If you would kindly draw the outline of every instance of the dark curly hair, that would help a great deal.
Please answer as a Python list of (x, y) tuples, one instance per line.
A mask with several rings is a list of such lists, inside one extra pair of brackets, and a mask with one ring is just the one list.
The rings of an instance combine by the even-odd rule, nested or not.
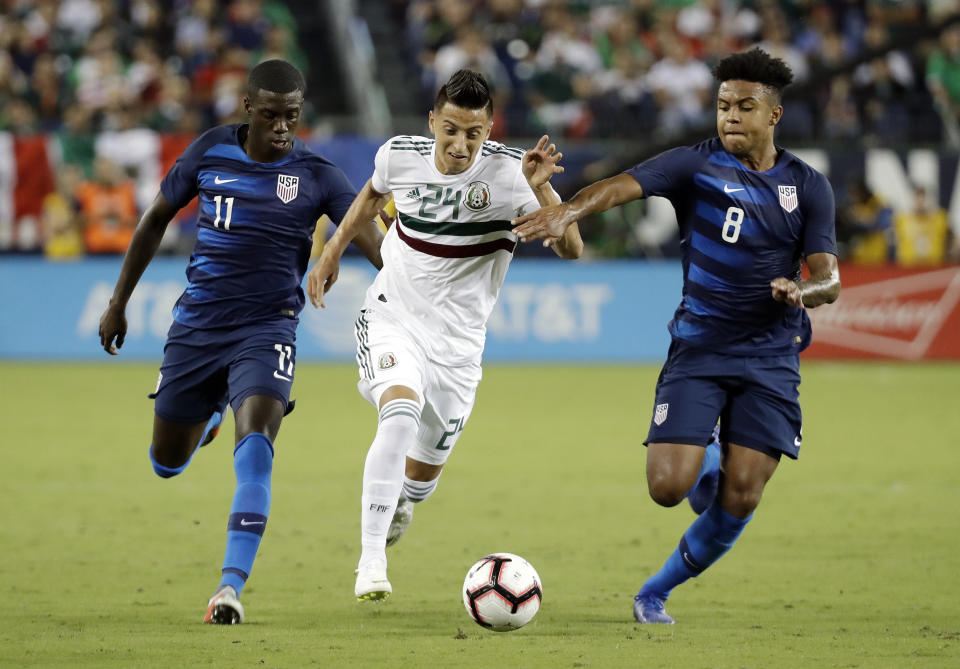
[(259, 63), (250, 72), (247, 85), (248, 95), (253, 96), (259, 90), (265, 90), (275, 93), (284, 94), (298, 91), (305, 92), (306, 88), (303, 76), (295, 66), (285, 60), (273, 59)]
[(450, 102), (456, 106), (467, 109), (486, 109), (488, 115), (492, 115), (493, 107), (490, 89), (486, 80), (482, 74), (468, 69), (462, 69), (455, 72), (439, 90), (435, 100), (434, 110), (440, 110), (446, 102)]
[(721, 60), (713, 69), (713, 74), (717, 81), (721, 82), (733, 80), (741, 80), (759, 83), (771, 90), (778, 102), (784, 90), (793, 80), (793, 74), (790, 68), (782, 59), (773, 57), (759, 48), (755, 47), (747, 51), (733, 54)]

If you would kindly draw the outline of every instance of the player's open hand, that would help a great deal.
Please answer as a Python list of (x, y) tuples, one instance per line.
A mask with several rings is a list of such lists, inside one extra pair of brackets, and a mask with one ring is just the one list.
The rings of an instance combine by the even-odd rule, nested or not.
[(326, 308), (323, 297), (337, 280), (339, 272), (340, 254), (335, 251), (328, 245), (324, 249), (320, 258), (307, 275), (307, 294), (313, 306)]
[(533, 149), (528, 150), (522, 157), (522, 171), (532, 189), (540, 188), (550, 180), (554, 174), (562, 173), (565, 169), (558, 164), (562, 156), (562, 152), (556, 152), (556, 146), (550, 142), (548, 146), (549, 139), (548, 135), (543, 135)]
[(105, 351), (112, 355), (118, 355), (119, 351), (123, 344), (127, 330), (127, 321), (125, 315), (125, 310), (121, 307), (110, 304), (102, 315), (99, 324), (99, 333), (101, 344)]
[(569, 225), (576, 220), (569, 216), (569, 207), (566, 203), (563, 203), (542, 208), (513, 220), (514, 231), (518, 236), (521, 242), (526, 242), (540, 239), (544, 240), (543, 246), (549, 246), (561, 239)]
[(798, 308), (803, 308), (802, 293), (800, 287), (796, 282), (784, 277), (773, 279), (770, 283), (773, 299)]

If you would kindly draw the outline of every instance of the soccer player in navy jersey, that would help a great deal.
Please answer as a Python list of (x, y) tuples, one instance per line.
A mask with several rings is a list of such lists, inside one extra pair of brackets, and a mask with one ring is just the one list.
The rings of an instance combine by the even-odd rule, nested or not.
[[(783, 454), (796, 459), (801, 442), (799, 353), (810, 343), (811, 325), (805, 309), (835, 301), (841, 289), (836, 257), (834, 196), (827, 178), (774, 143), (774, 130), (783, 113), (780, 96), (793, 77), (785, 63), (756, 48), (726, 57), (716, 65), (718, 138), (663, 153), (620, 174), (585, 187), (569, 201), (514, 219), (521, 240), (555, 240), (573, 221), (641, 197), (666, 196), (676, 210), (682, 236), (683, 297), (668, 328), (673, 339), (657, 384), (654, 410), (647, 441), (647, 479), (650, 496), (662, 506), (675, 506), (687, 496), (699, 514), (661, 570), (645, 582), (634, 600), (634, 617), (641, 623), (674, 623), (663, 605), (673, 588), (704, 571), (729, 549), (747, 524)], [(705, 448), (719, 419), (721, 444), (715, 457)], [(801, 279), (801, 261), (806, 262), (811, 278)]]
[[(294, 408), (290, 396), (296, 353), (295, 332), (305, 296), (300, 284), (307, 267), (315, 223), (325, 213), (338, 224), (357, 193), (340, 169), (315, 153), (295, 136), (302, 110), (305, 87), (301, 72), (284, 60), (268, 60), (251, 69), (244, 104), (249, 123), (215, 127), (194, 140), (164, 178), (158, 195), (141, 219), (124, 259), (112, 298), (100, 321), (101, 344), (108, 353), (116, 356), (126, 334), (125, 307), (141, 275), (156, 252), (165, 229), (177, 211), (199, 196), (198, 236), (187, 270), (188, 286), (175, 305), (156, 391), (153, 435), (149, 456), (156, 474), (167, 479), (184, 471), (197, 448), (214, 438), (228, 402), (236, 415), (234, 462), (236, 487), (229, 517), (221, 583), (208, 603), (204, 622), (220, 624), (243, 623), (245, 613), (238, 598), (249, 575), (269, 514), (274, 443), (283, 417)], [(355, 242), (374, 266), (381, 268), (380, 229), (370, 220)]]

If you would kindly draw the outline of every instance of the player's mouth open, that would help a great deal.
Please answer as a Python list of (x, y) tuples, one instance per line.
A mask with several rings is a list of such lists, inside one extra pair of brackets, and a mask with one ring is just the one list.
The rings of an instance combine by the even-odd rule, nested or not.
[(468, 156), (459, 154), (453, 153), (452, 152), (447, 154), (455, 160), (460, 161), (466, 160)]
[(272, 141), (272, 145), (277, 148), (280, 149), (286, 148), (289, 142), (285, 139), (276, 139)]

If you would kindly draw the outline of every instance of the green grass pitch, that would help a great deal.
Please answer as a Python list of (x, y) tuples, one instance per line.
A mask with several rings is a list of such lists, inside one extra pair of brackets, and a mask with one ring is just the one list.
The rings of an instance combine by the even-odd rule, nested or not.
[[(207, 599), (217, 582), (233, 485), (231, 421), (182, 476), (167, 481), (153, 476), (147, 458), (156, 367), (105, 358), (96, 364), (0, 364), (0, 422), (2, 436), (0, 551), (0, 667), (103, 667), (265, 666), (270, 667), (751, 667), (959, 667), (960, 659), (960, 365), (805, 364), (801, 398), (806, 416), (801, 460), (781, 463), (753, 520), (734, 549), (703, 576), (676, 589), (668, 607), (676, 627), (641, 627), (631, 620), (632, 596), (645, 578), (660, 566), (694, 516), (687, 506), (660, 509), (646, 495), (643, 446), (657, 366), (488, 366), (472, 416), (433, 498), (418, 507), (411, 531), (389, 554), (394, 596), (382, 605), (355, 603), (352, 591), (359, 541), (359, 494), (363, 460), (375, 427), (375, 412), (357, 394), (352, 366), (300, 365), (296, 381), (297, 410), (286, 420), (277, 442), (271, 518), (244, 598), (248, 623), (231, 628), (201, 625)], [(506, 635), (485, 631), (470, 621), (459, 599), (463, 576), (473, 561), (493, 550), (518, 553), (533, 562), (544, 582), (542, 610), (528, 627)]]

